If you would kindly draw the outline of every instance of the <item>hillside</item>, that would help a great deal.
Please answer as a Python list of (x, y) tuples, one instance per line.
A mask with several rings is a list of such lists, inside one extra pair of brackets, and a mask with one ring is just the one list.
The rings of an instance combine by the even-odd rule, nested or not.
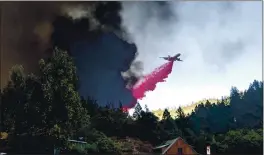
[[(213, 99), (213, 98), (211, 99), (205, 99), (198, 101), (186, 106), (182, 106), (181, 108), (182, 108), (184, 113), (186, 114), (190, 114), (195, 108), (197, 106), (202, 103), (204, 103), (205, 104), (208, 100), (210, 104), (214, 103), (216, 104), (221, 100), (217, 99)], [(157, 109), (159, 110), (154, 110), (152, 111), (156, 117), (157, 116), (160, 120), (161, 119), (164, 111), (164, 109)], [(176, 113), (176, 109), (177, 111), (178, 107), (169, 107), (171, 108), (167, 108), (173, 118), (176, 118), (177, 114)]]

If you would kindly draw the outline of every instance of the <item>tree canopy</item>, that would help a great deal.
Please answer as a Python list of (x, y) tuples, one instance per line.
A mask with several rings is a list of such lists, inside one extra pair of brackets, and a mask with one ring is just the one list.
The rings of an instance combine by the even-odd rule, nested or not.
[[(63, 148), (64, 151), (85, 154), (90, 152), (111, 153), (119, 153), (133, 151), (151, 151), (151, 146), (157, 145), (163, 142), (180, 136), (185, 139), (188, 143), (194, 146), (196, 151), (203, 154), (207, 143), (212, 144), (212, 152), (235, 153), (244, 153), (248, 152), (261, 153), (263, 141), (263, 82), (254, 80), (245, 91), (241, 92), (235, 87), (231, 87), (230, 96), (220, 99), (213, 99), (202, 101), (194, 105), (191, 112), (186, 113), (184, 107), (179, 107), (175, 109), (164, 109), (159, 117), (155, 112), (151, 112), (146, 106), (144, 110), (139, 103), (136, 105), (135, 110), (132, 116), (122, 111), (122, 106), (114, 109), (111, 105), (103, 107), (98, 105), (96, 101), (89, 98), (82, 98), (78, 92), (78, 78), (76, 72), (76, 68), (73, 59), (64, 51), (55, 48), (52, 57), (46, 60), (39, 60), (39, 75), (25, 74), (23, 67), (19, 65), (15, 66), (11, 69), (10, 80), (5, 88), (1, 91), (1, 125), (2, 133), (8, 133), (8, 138), (0, 143), (7, 151), (19, 153), (44, 153), (53, 151), (54, 145)], [(67, 139), (79, 139), (81, 136), (87, 143), (83, 148), (78, 144), (69, 143)]]

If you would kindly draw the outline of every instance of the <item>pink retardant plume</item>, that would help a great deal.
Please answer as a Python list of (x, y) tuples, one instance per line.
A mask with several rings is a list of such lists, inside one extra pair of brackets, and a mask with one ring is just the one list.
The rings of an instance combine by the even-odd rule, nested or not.
[(132, 91), (133, 96), (136, 100), (136, 101), (132, 101), (128, 106), (123, 107), (123, 111), (127, 111), (135, 106), (137, 103), (137, 100), (139, 100), (145, 97), (145, 93), (149, 91), (153, 91), (156, 87), (156, 84), (160, 82), (164, 82), (165, 80), (172, 71), (172, 69), (174, 61), (170, 61), (170, 62), (164, 64), (156, 69), (133, 86)]
[(173, 61), (169, 61), (171, 62), (166, 63), (161, 66), (157, 68), (151, 73), (143, 78), (143, 80), (136, 83), (134, 87), (132, 89), (133, 96), (137, 99), (142, 99), (144, 96), (145, 98), (145, 93), (148, 91), (152, 91), (156, 88), (156, 84), (160, 82), (164, 82), (165, 80), (172, 71), (173, 63)]

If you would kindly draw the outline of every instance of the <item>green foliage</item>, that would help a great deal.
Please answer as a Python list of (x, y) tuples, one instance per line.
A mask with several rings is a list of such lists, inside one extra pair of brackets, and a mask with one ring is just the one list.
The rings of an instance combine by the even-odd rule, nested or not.
[(31, 74), (26, 76), (22, 66), (13, 66), (9, 83), (3, 92), (2, 98), (3, 124), (6, 130), (10, 133), (20, 137), (20, 135), (29, 135), (33, 136), (42, 135), (51, 135), (51, 142), (57, 145), (63, 145), (67, 139), (75, 134), (78, 130), (90, 125), (88, 111), (83, 107), (76, 87), (77, 83), (76, 68), (73, 62), (72, 58), (70, 58), (66, 52), (55, 49), (53, 56), (48, 61), (40, 60), (40, 75), (38, 76)]
[(263, 139), (263, 129), (251, 130), (253, 129), (240, 129), (238, 130), (232, 130), (228, 131), (225, 135), (221, 134), (216, 136), (216, 140), (215, 144), (216, 148), (216, 151), (221, 153), (221, 152), (240, 153), (259, 153), (262, 151)]
[[(258, 81), (253, 82), (246, 91), (241, 92), (235, 87), (231, 88), (230, 96), (219, 100), (212, 99), (208, 100), (204, 100), (193, 105), (171, 109), (160, 110), (158, 115), (150, 111), (147, 107), (143, 110), (139, 103), (136, 105), (134, 113), (132, 117), (122, 111), (122, 105), (118, 108), (114, 108), (110, 105), (103, 107), (99, 106), (94, 100), (81, 98), (77, 91), (78, 82), (78, 78), (76, 74), (76, 68), (72, 59), (65, 51), (55, 49), (53, 55), (49, 60), (39, 60), (39, 75), (30, 74), (26, 75), (22, 66), (14, 66), (11, 71), (9, 84), (3, 89), (1, 96), (1, 123), (4, 131), (9, 132), (8, 147), (13, 149), (15, 153), (45, 153), (46, 149), (51, 152), (54, 146), (63, 148), (66, 147), (68, 151), (81, 154), (96, 153), (112, 153), (119, 154), (123, 152), (132, 152), (143, 151), (150, 152), (152, 147), (149, 143), (156, 145), (168, 140), (181, 136), (190, 144), (194, 146), (196, 151), (200, 153), (204, 153), (206, 144), (210, 144), (214, 153), (246, 153), (247, 152), (262, 153), (263, 135), (263, 83)], [(67, 142), (68, 139), (77, 139), (82, 136), (84, 140), (88, 144), (76, 144)], [(133, 140), (127, 137), (132, 137), (137, 140)]]
[(107, 137), (103, 134), (102, 135), (101, 134), (99, 138), (98, 136), (98, 139), (96, 143), (97, 146), (100, 151), (107, 153), (121, 153), (121, 149), (119, 145), (115, 145), (117, 144), (111, 139)]
[[(86, 110), (82, 107), (81, 100), (76, 88), (78, 80), (76, 73), (76, 68), (74, 65), (72, 58), (70, 58), (66, 52), (55, 49), (54, 53), (50, 60), (46, 62), (41, 61), (41, 74), (42, 86), (45, 100), (48, 106), (48, 112), (51, 112), (50, 119), (50, 124), (56, 124), (60, 127), (62, 127), (66, 130), (60, 131), (68, 137), (71, 136), (71, 132), (77, 132), (79, 129), (89, 125), (89, 117)], [(49, 134), (53, 134), (52, 132)]]
[(89, 144), (90, 143), (85, 144), (73, 143), (69, 143), (67, 146), (68, 150), (73, 153), (85, 154), (89, 154), (89, 152), (96, 152), (98, 151), (97, 146), (95, 143)]

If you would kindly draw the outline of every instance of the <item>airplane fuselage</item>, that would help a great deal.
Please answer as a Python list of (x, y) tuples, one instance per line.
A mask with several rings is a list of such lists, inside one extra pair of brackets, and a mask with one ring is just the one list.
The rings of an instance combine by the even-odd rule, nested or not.
[(180, 53), (172, 57), (171, 56), (165, 57), (160, 57), (162, 58), (169, 61), (183, 61), (179, 58), (180, 54)]

